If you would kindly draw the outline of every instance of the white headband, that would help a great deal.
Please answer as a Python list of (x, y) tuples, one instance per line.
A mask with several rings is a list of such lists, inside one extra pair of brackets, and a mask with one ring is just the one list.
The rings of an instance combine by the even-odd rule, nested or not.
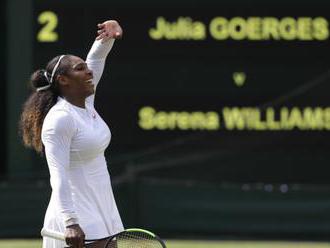
[(44, 72), (44, 76), (47, 80), (49, 84), (45, 86), (39, 87), (35, 90), (39, 92), (40, 91), (45, 90), (51, 87), (51, 85), (53, 82), (53, 78), (61, 61), (65, 55), (61, 55), (54, 67), (52, 71), (51, 77), (49, 80), (48, 75), (48, 74), (46, 70)]
[[(61, 55), (59, 59), (54, 67), (52, 71), (51, 77), (49, 81), (50, 84), (54, 83), (53, 82), (53, 78), (60, 63), (63, 58), (64, 56), (65, 58), (65, 55)], [(48, 80), (48, 77), (47, 78)]]
[(38, 87), (36, 90), (37, 92), (48, 89), (48, 87), (49, 89), (51, 85), (45, 85), (47, 86)]

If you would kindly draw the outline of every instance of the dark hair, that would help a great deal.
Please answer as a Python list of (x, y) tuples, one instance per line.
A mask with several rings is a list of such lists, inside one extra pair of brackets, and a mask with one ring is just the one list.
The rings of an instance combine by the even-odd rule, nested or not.
[[(53, 82), (50, 84), (49, 81), (53, 70), (60, 57), (61, 56), (57, 56), (50, 61), (47, 65), (45, 70), (40, 69), (34, 72), (31, 76), (30, 80), (33, 91), (24, 104), (23, 109), (19, 123), (19, 129), (25, 146), (32, 148), (42, 155), (43, 151), (43, 147), (41, 139), (41, 133), (43, 122), (46, 116), (49, 111), (56, 103), (57, 99), (60, 94), (59, 86), (57, 78), (58, 75), (62, 75), (67, 73), (70, 60), (69, 61), (69, 56), (64, 56), (59, 65), (53, 78)], [(49, 85), (50, 87), (44, 90), (36, 91), (41, 87)]]

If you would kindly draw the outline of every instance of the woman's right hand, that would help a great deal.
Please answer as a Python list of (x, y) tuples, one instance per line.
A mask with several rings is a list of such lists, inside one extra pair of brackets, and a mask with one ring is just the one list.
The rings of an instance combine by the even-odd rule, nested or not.
[(78, 224), (74, 224), (76, 225), (73, 225), (66, 227), (65, 234), (64, 232), (66, 244), (73, 248), (83, 248), (84, 243), (85, 235), (83, 231)]

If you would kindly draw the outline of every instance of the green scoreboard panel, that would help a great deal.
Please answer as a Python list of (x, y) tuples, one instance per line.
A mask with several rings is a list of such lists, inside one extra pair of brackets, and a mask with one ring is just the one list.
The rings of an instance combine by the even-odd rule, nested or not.
[(328, 175), (330, 136), (330, 63), (329, 59), (330, 43), (330, 15), (326, 4), (311, 2), (273, 2), (257, 1), (246, 3), (242, 1), (166, 1), (159, 3), (148, 1), (138, 3), (127, 1), (36, 1), (32, 2), (32, 69), (42, 68), (50, 59), (59, 54), (74, 54), (82, 57), (86, 56), (96, 34), (96, 24), (108, 19), (117, 19), (124, 30), (123, 39), (116, 42), (108, 60), (96, 97), (96, 107), (110, 127), (113, 135), (111, 145), (106, 154), (111, 167), (116, 168), (129, 163), (146, 168), (141, 174), (145, 176), (183, 180), (230, 182), (309, 183), (324, 184), (330, 183)]

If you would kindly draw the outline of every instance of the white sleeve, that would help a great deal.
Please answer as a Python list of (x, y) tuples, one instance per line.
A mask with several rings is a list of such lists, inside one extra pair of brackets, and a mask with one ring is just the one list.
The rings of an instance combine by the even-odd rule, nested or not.
[[(87, 56), (86, 61), (86, 62), (88, 66), (93, 72), (93, 82), (95, 90), (97, 86), (102, 75), (105, 63), (106, 58), (113, 46), (115, 39), (111, 39), (103, 43), (101, 40), (95, 40)], [(94, 100), (95, 94), (85, 99), (90, 102), (94, 104)]]
[(52, 189), (52, 197), (54, 197), (61, 214), (65, 226), (76, 224), (78, 224), (78, 218), (74, 210), (74, 206), (71, 195), (71, 192), (68, 180), (68, 171), (70, 160), (70, 150), (71, 140), (75, 132), (75, 127), (74, 122), (70, 114), (64, 111), (53, 111), (49, 117), (45, 119), (42, 130), (42, 141), (45, 148), (45, 152), (50, 174), (50, 181)]

